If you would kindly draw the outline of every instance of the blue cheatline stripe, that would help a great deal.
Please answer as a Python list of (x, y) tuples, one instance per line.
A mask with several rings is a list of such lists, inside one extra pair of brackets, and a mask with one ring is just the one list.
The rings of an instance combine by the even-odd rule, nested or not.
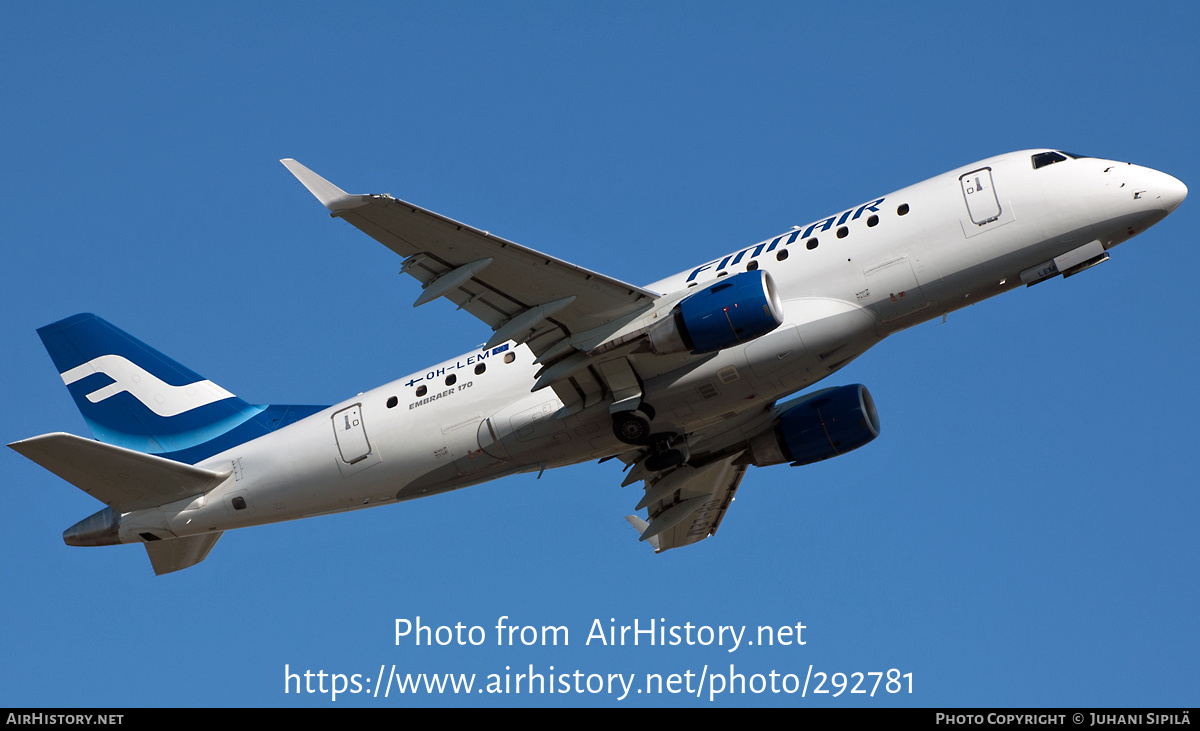
[(230, 430), (210, 440), (192, 447), (158, 454), (163, 457), (191, 464), (195, 464), (216, 454), (274, 431), (328, 408), (320, 405), (270, 405), (262, 408), (262, 412)]

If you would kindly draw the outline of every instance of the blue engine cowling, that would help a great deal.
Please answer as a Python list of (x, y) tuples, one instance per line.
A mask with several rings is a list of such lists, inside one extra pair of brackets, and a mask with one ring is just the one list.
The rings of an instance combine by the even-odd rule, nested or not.
[(763, 466), (788, 462), (794, 466), (814, 463), (857, 449), (877, 437), (880, 431), (880, 423), (874, 402), (867, 388), (860, 384), (856, 384), (822, 390), (811, 394), (783, 411), (773, 427), (751, 441), (752, 464)]
[(690, 295), (681, 301), (664, 321), (649, 332), (654, 351), (660, 354), (686, 352), (699, 354), (714, 352), (750, 341), (776, 329), (783, 321), (783, 308), (772, 278), (766, 270), (755, 270), (730, 276)]

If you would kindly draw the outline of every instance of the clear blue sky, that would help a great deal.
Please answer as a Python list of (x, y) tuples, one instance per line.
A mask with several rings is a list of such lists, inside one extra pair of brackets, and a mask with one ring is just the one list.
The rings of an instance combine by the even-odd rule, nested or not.
[[(0, 36), (4, 241), (0, 262), (2, 442), (53, 431), (88, 432), (34, 332), (41, 324), (93, 310), (253, 403), (332, 403), (466, 350), (487, 338), (486, 327), (443, 302), (412, 310), (418, 288), (393, 253), (325, 212), (276, 160), (293, 156), (351, 192), (387, 192), (565, 259), (639, 285), (946, 170), (1004, 151), (1045, 145), (1152, 166), (1198, 188), (1196, 4), (1060, 3), (972, 4), (449, 3), (27, 4), (7, 8)], [(764, 673), (911, 671), (913, 695), (724, 695), (717, 704), (988, 706), (1196, 705), (1198, 640), (1195, 319), (1196, 200), (1113, 253), (1112, 261), (1078, 277), (1017, 291), (895, 336), (832, 379), (868, 384), (882, 413), (883, 436), (858, 452), (811, 467), (752, 469), (716, 538), (656, 557), (623, 520), (640, 498), (613, 462), (521, 476), (414, 503), (227, 533), (203, 565), (155, 579), (142, 547), (70, 548), (60, 531), (102, 505), (11, 451), (0, 454), (7, 519), (0, 550), (0, 706), (332, 705), (328, 696), (284, 694), (284, 668), (376, 676), (382, 664), (407, 672), (590, 673)], [(681, 625), (805, 625), (803, 647), (600, 647), (583, 644), (593, 620)], [(392, 641), (395, 618), (492, 627), (505, 614), (513, 624), (568, 626), (569, 647), (417, 647)], [(622, 702), (605, 695), (339, 696), (336, 706), (501, 704), (710, 705), (706, 696), (633, 694)]]

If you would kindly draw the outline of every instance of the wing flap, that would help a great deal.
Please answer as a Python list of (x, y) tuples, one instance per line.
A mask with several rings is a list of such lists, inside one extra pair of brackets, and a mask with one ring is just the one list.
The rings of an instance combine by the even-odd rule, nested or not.
[(643, 525), (642, 534), (645, 539), (657, 539), (656, 552), (693, 544), (715, 534), (734, 497), (747, 468), (746, 465), (735, 465), (734, 461), (742, 455), (738, 453), (699, 468), (686, 467), (646, 481), (650, 523), (626, 517), (633, 526)]
[(224, 481), (231, 472), (221, 473), (65, 433), (51, 433), (12, 443), (9, 447), (114, 509), (121, 512), (153, 507), (204, 493)]

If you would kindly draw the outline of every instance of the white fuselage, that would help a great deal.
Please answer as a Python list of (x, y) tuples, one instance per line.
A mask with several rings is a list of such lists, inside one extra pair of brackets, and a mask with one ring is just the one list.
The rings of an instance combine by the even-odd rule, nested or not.
[[(728, 418), (759, 412), (777, 400), (818, 382), (892, 333), (1022, 285), (1056, 257), (1064, 268), (1122, 242), (1166, 216), (1187, 192), (1174, 178), (1147, 168), (1095, 158), (1068, 159), (1034, 169), (1030, 157), (1038, 151), (1022, 151), (975, 163), (848, 209), (648, 285), (653, 292), (674, 293), (753, 268), (768, 270), (785, 305), (785, 323), (767, 335), (644, 382), (644, 400), (655, 407), (655, 427), (689, 435)], [(139, 542), (145, 529), (166, 530), (179, 537), (395, 502), (469, 486), (507, 474), (557, 467), (629, 451), (612, 433), (610, 411), (604, 403), (565, 416), (552, 388), (530, 392), (539, 368), (528, 348), (520, 345), (503, 352), (475, 350), (357, 396), (292, 425), (209, 458), (197, 466), (234, 474), (207, 495), (123, 516), (120, 529), (122, 542)]]

